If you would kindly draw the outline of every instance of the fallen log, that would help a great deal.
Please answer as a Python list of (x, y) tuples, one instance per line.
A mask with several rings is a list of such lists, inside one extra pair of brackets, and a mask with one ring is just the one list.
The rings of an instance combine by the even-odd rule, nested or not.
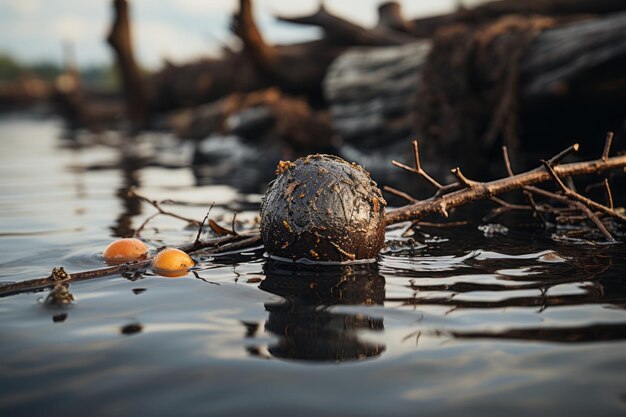
[(322, 5), (315, 14), (308, 16), (294, 17), (276, 16), (278, 20), (297, 24), (312, 25), (322, 27), (324, 31), (324, 39), (292, 45), (270, 45), (266, 43), (253, 17), (251, 0), (240, 0), (239, 11), (233, 16), (232, 30), (241, 40), (244, 46), (243, 53), (251, 59), (256, 69), (274, 84), (286, 92), (293, 94), (304, 94), (314, 103), (324, 103), (321, 89), (322, 81), (331, 62), (349, 46), (362, 45), (401, 45), (415, 40), (412, 36), (382, 27), (366, 29), (329, 13)]
[(562, 21), (567, 21), (591, 15), (607, 14), (626, 10), (626, 3), (620, 0), (500, 0), (487, 2), (471, 8), (462, 7), (451, 13), (414, 19), (410, 22), (413, 34), (418, 37), (431, 38), (439, 28), (449, 24), (458, 23), (480, 24), (486, 21), (496, 19), (506, 15), (515, 14), (527, 16), (540, 15), (555, 17)]
[[(519, 97), (524, 124), (521, 130), (521, 142), (525, 146), (531, 141), (530, 134), (542, 138), (548, 135), (537, 135), (537, 128), (549, 131), (553, 141), (544, 151), (563, 146), (563, 141), (575, 131), (578, 137), (584, 132), (595, 138), (603, 133), (589, 130), (590, 126), (604, 126), (619, 129), (623, 116), (623, 107), (615, 104), (626, 101), (626, 41), (623, 36), (626, 31), (626, 13), (617, 13), (547, 29), (537, 36), (529, 46), (521, 61), (519, 84)], [(351, 48), (332, 63), (324, 82), (324, 90), (330, 106), (334, 126), (344, 141), (362, 146), (373, 146), (395, 140), (405, 140), (416, 135), (428, 140), (435, 136), (430, 132), (419, 130), (415, 122), (418, 116), (416, 103), (424, 100), (424, 69), (433, 47), (432, 41), (424, 40), (407, 45), (378, 48)], [(429, 144), (439, 158), (449, 152), (449, 147), (462, 143), (460, 136)], [(587, 114), (586, 118), (569, 119), (565, 114), (576, 106)], [(599, 82), (615, 88), (600, 90), (601, 94), (593, 92)], [(545, 113), (560, 114), (563, 116), (546, 118)], [(495, 142), (490, 144), (489, 149), (498, 149)], [(468, 114), (468, 117), (485, 117), (480, 115)]]
[(405, 44), (414, 40), (413, 36), (409, 36), (406, 34), (390, 28), (392, 18), (388, 12), (383, 12), (383, 24), (371, 29), (367, 29), (332, 14), (327, 11), (322, 3), (319, 8), (314, 14), (305, 16), (293, 17), (277, 16), (278, 20), (295, 24), (310, 25), (321, 27), (324, 31), (325, 36), (329, 43), (348, 45), (368, 45), (385, 46)]
[(253, 91), (275, 86), (292, 95), (303, 95), (316, 106), (323, 105), (322, 83), (329, 65), (350, 45), (396, 45), (413, 40), (409, 35), (396, 33), (387, 29), (369, 30), (334, 16), (322, 9), (313, 19), (309, 17), (299, 18), (277, 17), (278, 19), (303, 24), (316, 24), (318, 17), (333, 23), (325, 31), (325, 39), (289, 45), (271, 45), (266, 42), (254, 19), (251, 0), (240, 0), (238, 10), (232, 18), (231, 31), (242, 41), (243, 49), (237, 52), (225, 51), (222, 56), (183, 65), (169, 64), (147, 81), (149, 87), (151, 108), (158, 112), (190, 107), (212, 102), (233, 93)]
[(396, 31), (414, 35), (416, 32), (414, 23), (404, 18), (402, 12), (400, 4), (394, 1), (390, 1), (381, 4), (378, 8), (378, 27), (385, 27)]
[(268, 87), (272, 85), (267, 78), (257, 72), (250, 58), (239, 52), (224, 52), (220, 58), (206, 58), (193, 62), (181, 64), (167, 63), (165, 67), (150, 77), (147, 81), (149, 88), (150, 105), (154, 112), (165, 112), (177, 109), (190, 108), (215, 101), (230, 94), (240, 92), (249, 92)]

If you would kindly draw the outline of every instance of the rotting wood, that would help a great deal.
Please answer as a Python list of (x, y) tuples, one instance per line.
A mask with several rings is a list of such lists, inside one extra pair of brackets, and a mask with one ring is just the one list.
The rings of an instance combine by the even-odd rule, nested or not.
[[(532, 137), (524, 132), (541, 128), (559, 132), (562, 140), (578, 127), (590, 127), (589, 117), (608, 119), (595, 123), (599, 126), (612, 126), (611, 114), (617, 114), (616, 103), (622, 103), (626, 97), (626, 79), (621, 64), (616, 65), (614, 71), (599, 76), (597, 71), (612, 69), (612, 62), (626, 59), (626, 45), (623, 34), (626, 30), (626, 13), (614, 13), (551, 28), (540, 33), (529, 46), (526, 54), (522, 57), (517, 98), (525, 117), (522, 132), (523, 138)], [(382, 143), (406, 140), (416, 134), (428, 140), (429, 136), (415, 128), (416, 103), (424, 99), (422, 75), (432, 47), (431, 40), (422, 40), (407, 45), (348, 49), (333, 62), (324, 81), (324, 92), (329, 102), (334, 125), (339, 135), (347, 142), (367, 147)], [(544, 118), (545, 113), (559, 111), (574, 103), (594, 109), (587, 117), (579, 119)], [(429, 147), (429, 156), (440, 156), (453, 145), (442, 140)], [(602, 90), (602, 94), (591, 95), (600, 76), (604, 84), (616, 86)]]
[(505, 15), (515, 14), (520, 15), (543, 15), (557, 17), (563, 21), (569, 21), (587, 17), (591, 15), (600, 15), (626, 10), (626, 4), (621, 0), (596, 0), (590, 1), (568, 0), (500, 0), (487, 2), (471, 8), (461, 7), (451, 13), (414, 19), (410, 22), (413, 29), (412, 33), (419, 37), (430, 38), (441, 26), (457, 23), (479, 24), (485, 21), (498, 18)]

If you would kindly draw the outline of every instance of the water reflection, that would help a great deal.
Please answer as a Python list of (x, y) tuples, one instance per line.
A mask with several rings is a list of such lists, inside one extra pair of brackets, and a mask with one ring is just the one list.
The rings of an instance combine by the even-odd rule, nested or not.
[[(413, 276), (406, 288), (412, 291), (411, 297), (389, 297), (385, 300), (411, 306), (428, 305), (448, 306), (453, 309), (497, 309), (517, 307), (537, 308), (538, 313), (552, 307), (560, 307), (599, 304), (609, 304), (622, 309), (626, 303), (626, 289), (621, 278), (620, 268), (624, 266), (615, 263), (616, 259), (601, 253), (578, 254), (574, 256), (568, 256), (568, 261), (560, 263), (547, 263), (541, 261), (543, 252), (521, 256), (509, 255), (495, 252), (479, 251), (458, 259), (463, 260), (449, 270), (439, 271), (431, 271), (428, 265), (414, 266), (411, 261), (405, 262), (414, 269), (407, 269), (406, 265), (401, 264), (393, 268), (394, 276)], [(434, 257), (433, 264), (441, 263), (442, 259)], [(426, 256), (415, 262), (425, 262)], [(390, 256), (387, 263), (394, 262)], [(420, 295), (428, 294), (427, 298)]]
[(284, 301), (265, 304), (265, 309), (270, 313), (265, 325), (265, 329), (281, 338), (278, 342), (268, 348), (270, 354), (275, 357), (299, 360), (340, 362), (380, 356), (385, 349), (385, 345), (369, 342), (361, 339), (358, 333), (362, 331), (373, 331), (378, 332), (384, 330), (383, 318), (369, 316), (365, 313), (351, 313), (335, 312), (327, 307), (339, 305), (382, 305), (385, 297), (385, 278), (379, 274), (377, 265), (313, 268), (268, 261), (263, 268), (267, 278), (259, 285), (262, 290), (284, 297)]
[(462, 339), (481, 339), (518, 340), (537, 341), (559, 343), (584, 343), (623, 340), (626, 339), (626, 323), (600, 324), (602, 323), (585, 326), (563, 327), (550, 327), (546, 328), (536, 327), (520, 329), (511, 329), (499, 332), (487, 331), (472, 332), (460, 331), (456, 331), (451, 333), (454, 337)]
[(44, 305), (51, 307), (63, 307), (70, 306), (75, 303), (75, 298), (73, 294), (69, 291), (69, 284), (61, 284), (54, 286), (43, 301)]
[[(448, 336), (464, 341), (479, 339), (510, 341), (532, 341), (546, 343), (584, 343), (626, 340), (626, 324), (618, 317), (626, 306), (626, 287), (623, 280), (624, 257), (620, 246), (600, 246), (591, 251), (582, 251), (577, 247), (560, 246), (557, 252), (544, 250), (541, 244), (524, 248), (526, 253), (519, 253), (502, 244), (504, 240), (480, 242), (476, 237), (471, 242), (481, 250), (470, 250), (463, 254), (455, 254), (447, 244), (441, 246), (442, 254), (432, 248), (426, 249), (429, 253), (419, 254), (410, 259), (392, 254), (385, 256), (383, 272), (388, 276), (401, 276), (410, 278), (401, 291), (395, 288), (385, 301), (396, 305), (428, 310), (442, 306), (451, 323), (431, 330), (431, 334)], [(475, 315), (479, 318), (471, 330), (453, 323), (456, 313), (465, 317)], [(579, 314), (584, 309), (586, 315)], [(411, 290), (409, 295), (404, 290)]]
[(140, 170), (143, 166), (139, 159), (124, 155), (120, 164), (123, 180), (123, 185), (116, 190), (116, 195), (120, 200), (124, 209), (117, 217), (115, 223), (111, 228), (114, 237), (128, 237), (133, 236), (134, 230), (132, 226), (132, 219), (136, 216), (142, 213), (141, 202), (137, 197), (131, 195), (130, 191), (140, 186)]

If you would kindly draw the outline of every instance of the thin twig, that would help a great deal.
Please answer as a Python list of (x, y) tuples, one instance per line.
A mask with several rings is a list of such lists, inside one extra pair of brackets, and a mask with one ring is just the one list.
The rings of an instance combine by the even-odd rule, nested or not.
[(198, 229), (198, 231), (194, 244), (197, 244), (200, 240), (201, 235), (203, 231), (204, 226), (209, 217), (211, 211), (213, 207), (214, 203), (211, 203), (211, 204)]
[[(533, 215), (539, 218), (544, 226), (544, 227), (548, 227), (549, 223), (542, 211), (536, 203), (531, 192), (529, 192), (524, 186), (523, 193), (533, 211)], [(507, 146), (503, 144), (502, 149), (503, 157), (507, 173), (511, 177), (515, 175), (512, 167), (509, 155)]]
[(182, 220), (195, 225), (200, 225), (201, 221), (194, 219), (182, 216), (176, 213), (165, 210), (161, 207), (160, 202), (155, 200), (151, 200), (141, 194), (137, 193), (135, 189), (131, 189), (128, 194), (132, 197), (134, 197), (153, 206), (159, 213), (165, 215)]
[(234, 212), (231, 225), (232, 234), (235, 236), (239, 235), (238, 234), (235, 229), (235, 225), (237, 214), (237, 212)]
[(414, 152), (414, 159), (417, 170), (419, 174), (436, 188), (439, 189), (444, 188), (441, 184), (429, 175), (422, 169), (421, 164), (419, 153), (419, 149), (418, 140), (413, 140), (412, 144)]
[(208, 253), (213, 254), (220, 254), (228, 252), (240, 251), (244, 249), (252, 248), (262, 243), (261, 236), (259, 235), (254, 235), (244, 239), (238, 240), (228, 244), (222, 245), (208, 252)]
[(468, 188), (472, 188), (477, 186), (480, 184), (479, 183), (468, 179), (464, 176), (459, 166), (455, 168), (451, 169), (451, 173), (456, 177), (459, 183)]
[(607, 205), (612, 211), (614, 208), (614, 204), (611, 190), (609, 182), (607, 178), (605, 178), (603, 184), (606, 197), (607, 201)]
[(383, 189), (388, 192), (406, 200), (410, 202), (410, 203), (414, 203), (419, 201), (408, 194), (392, 187), (388, 186), (384, 186)]
[(549, 162), (552, 166), (556, 166), (557, 165), (565, 158), (571, 154), (576, 152), (579, 150), (580, 146), (577, 142), (551, 158)]
[[(580, 202), (570, 201), (561, 199), (561, 197), (553, 193), (546, 192), (535, 187), (524, 187), (525, 192), (534, 207), (531, 191), (536, 193), (540, 191), (544, 192), (544, 196), (555, 198), (568, 205), (574, 206), (583, 212), (596, 226), (608, 241), (615, 241), (614, 238), (595, 214)], [(551, 163), (558, 163), (562, 158), (555, 157), (549, 160), (553, 162), (541, 161), (545, 168), (553, 179), (561, 189), (569, 191), (573, 193), (560, 179), (552, 167)], [(506, 166), (509, 173), (512, 174), (512, 170), (506, 147), (503, 147), (503, 152)], [(578, 150), (578, 146), (573, 146), (558, 154), (557, 156), (565, 155)], [(571, 221), (573, 217), (568, 215), (566, 218)], [(563, 216), (557, 216), (556, 220), (559, 221)], [(542, 216), (542, 221), (547, 224), (546, 220)], [(538, 210), (536, 213), (540, 214)]]
[(546, 161), (542, 161), (549, 174), (557, 184), (561, 190), (566, 196), (579, 202), (590, 208), (597, 210), (616, 219), (621, 222), (626, 224), (626, 217), (620, 214), (614, 210), (608, 207), (598, 203), (568, 188), (561, 180), (559, 176), (551, 165)]
[(395, 166), (408, 171), (416, 174), (422, 177), (434, 187), (439, 191), (445, 187), (429, 175), (422, 169), (419, 154), (419, 148), (417, 140), (414, 140), (412, 143), (414, 152), (414, 156), (415, 168), (409, 166), (394, 160), (391, 163)]
[(608, 132), (606, 137), (604, 149), (602, 154), (602, 158), (605, 162), (609, 157), (609, 155), (614, 135), (613, 132)]
[(461, 221), (449, 222), (439, 223), (431, 222), (417, 221), (419, 222), (415, 222), (414, 226), (420, 227), (433, 228), (450, 228), (455, 227), (464, 226), (469, 224), (469, 221)]
[(615, 242), (616, 240), (608, 230), (604, 224), (599, 220), (598, 216), (589, 209), (586, 205), (582, 203), (576, 202), (576, 206), (592, 221), (604, 236), (609, 242)]
[(609, 242), (615, 242), (614, 238), (604, 225), (592, 211), (584, 204), (578, 201), (574, 201), (567, 197), (566, 196), (550, 192), (533, 186), (526, 187), (529, 191), (542, 196), (556, 200), (564, 204), (574, 207), (585, 214), (594, 224)]

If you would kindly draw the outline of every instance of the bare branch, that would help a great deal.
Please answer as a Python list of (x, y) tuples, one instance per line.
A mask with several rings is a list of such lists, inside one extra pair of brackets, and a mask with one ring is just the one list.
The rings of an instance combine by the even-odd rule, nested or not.
[(626, 217), (620, 214), (614, 210), (608, 207), (598, 203), (570, 189), (561, 181), (559, 176), (546, 160), (542, 162), (549, 174), (558, 185), (566, 196), (579, 202), (588, 207), (599, 211), (614, 218), (619, 221), (626, 224)]
[(577, 142), (559, 153), (553, 157), (548, 161), (550, 165), (555, 166), (559, 164), (562, 160), (573, 153), (577, 152), (579, 150), (580, 146)]
[(414, 152), (414, 156), (415, 168), (409, 166), (394, 160), (391, 161), (392, 165), (396, 166), (409, 172), (414, 173), (422, 177), (434, 187), (440, 191), (445, 188), (445, 187), (429, 175), (422, 169), (419, 155), (419, 151), (418, 140), (413, 140), (412, 144)]
[(451, 170), (452, 174), (458, 179), (459, 183), (460, 183), (466, 187), (469, 188), (478, 187), (479, 183), (468, 179), (463, 175), (460, 168), (456, 167)]
[(444, 187), (441, 184), (429, 175), (422, 169), (419, 154), (419, 149), (418, 140), (413, 140), (412, 143), (414, 154), (415, 165), (419, 175), (420, 175), (429, 182), (436, 188), (440, 190)]
[(237, 216), (237, 212), (234, 212), (232, 221), (231, 226), (231, 230), (233, 235), (235, 236), (239, 235), (238, 234), (235, 229), (236, 218)]
[(614, 204), (611, 190), (609, 182), (607, 178), (605, 178), (603, 184), (606, 196), (607, 201), (607, 205), (612, 211), (614, 208)]
[(208, 218), (213, 207), (214, 203), (212, 203), (209, 208), (203, 220), (198, 229), (198, 231), (194, 244), (197, 244), (200, 240), (201, 235), (205, 224), (208, 219)]
[(609, 157), (609, 155), (614, 135), (613, 132), (607, 132), (604, 149), (602, 154), (602, 158), (605, 162)]
[[(531, 192), (529, 192), (524, 186), (523, 193), (533, 211), (533, 216), (538, 217), (542, 222), (545, 228), (549, 223), (543, 213), (543, 212), (536, 203)], [(505, 165), (507, 172), (510, 177), (514, 176), (514, 171), (513, 171), (509, 156), (508, 149), (506, 145), (502, 146), (503, 157)]]
[(158, 212), (158, 213), (182, 220), (194, 225), (200, 225), (201, 221), (194, 219), (182, 216), (176, 213), (165, 210), (161, 207), (161, 203), (155, 200), (151, 200), (141, 194), (137, 193), (135, 189), (131, 189), (128, 193), (129, 197), (134, 197), (154, 207)]
[[(388, 225), (404, 221), (417, 220), (429, 214), (439, 212), (443, 214), (449, 209), (510, 191), (519, 190), (531, 185), (547, 181), (553, 178), (543, 166), (530, 171), (494, 181), (477, 183), (481, 185), (456, 191), (440, 196), (436, 195), (426, 200), (416, 202), (401, 208), (390, 210), (385, 217)], [(624, 168), (626, 164), (626, 154), (606, 159), (601, 159), (560, 165), (553, 167), (554, 172), (560, 176), (570, 176), (601, 173), (616, 168)], [(616, 218), (626, 220), (623, 216), (608, 208), (595, 203), (592, 208), (600, 210)], [(563, 156), (552, 158), (551, 161), (559, 162), (565, 155), (576, 150), (577, 146), (573, 146), (558, 154)]]
[(414, 203), (419, 201), (408, 194), (392, 187), (388, 186), (384, 186), (383, 189), (388, 192), (406, 200), (412, 203)]
[(514, 172), (513, 172), (508, 152), (508, 149), (506, 145), (502, 145), (503, 158), (505, 163), (505, 167), (509, 176), (511, 177), (514, 176)]
[(584, 213), (596, 226), (609, 242), (614, 242), (615, 240), (613, 237), (596, 215), (584, 204), (578, 201), (573, 201), (565, 196), (553, 193), (530, 185), (527, 189), (532, 192), (558, 201), (562, 203), (573, 207)]

